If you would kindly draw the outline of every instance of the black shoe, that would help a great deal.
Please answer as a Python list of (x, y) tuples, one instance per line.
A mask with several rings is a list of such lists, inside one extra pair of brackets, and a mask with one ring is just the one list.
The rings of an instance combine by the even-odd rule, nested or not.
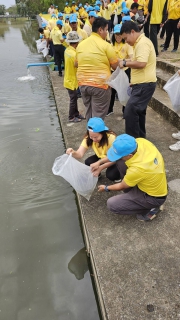
[(160, 47), (164, 47), (165, 44), (161, 44)]
[(177, 52), (177, 49), (174, 49), (170, 52)]
[(163, 52), (167, 51), (167, 48), (164, 48), (160, 51)]
[(62, 73), (59, 73), (59, 76), (62, 77)]

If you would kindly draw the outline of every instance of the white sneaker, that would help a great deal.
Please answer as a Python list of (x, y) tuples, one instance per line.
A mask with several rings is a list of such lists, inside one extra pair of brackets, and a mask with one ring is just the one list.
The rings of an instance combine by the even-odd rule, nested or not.
[(173, 132), (172, 137), (178, 140), (180, 140), (180, 131), (178, 133), (174, 133)]
[(180, 149), (180, 141), (178, 141), (178, 142), (174, 144), (169, 146), (169, 149), (173, 151), (179, 151)]

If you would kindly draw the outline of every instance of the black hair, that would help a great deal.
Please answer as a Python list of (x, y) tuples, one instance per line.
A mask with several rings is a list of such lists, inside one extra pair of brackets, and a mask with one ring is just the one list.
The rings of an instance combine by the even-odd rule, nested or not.
[(134, 3), (132, 4), (130, 9), (134, 9), (135, 7), (137, 10), (139, 6), (138, 3)]
[[(108, 147), (108, 135), (106, 134), (113, 134), (115, 136), (117, 135), (111, 130), (105, 130), (107, 131), (97, 132), (103, 135), (102, 136), (102, 137), (99, 143), (99, 147), (104, 147), (106, 144)], [(87, 132), (84, 138), (86, 139), (87, 146), (90, 147), (92, 146), (93, 142), (92, 138), (91, 140), (89, 134), (89, 130), (87, 130)], [(88, 128), (91, 129), (91, 127)]]
[(93, 32), (97, 33), (99, 28), (105, 29), (105, 28), (108, 24), (108, 22), (105, 18), (101, 17), (97, 17), (99, 18), (96, 18), (92, 25), (92, 32)]
[(43, 28), (39, 28), (38, 31), (39, 33), (43, 33), (44, 29), (43, 31)]
[(135, 32), (140, 32), (139, 28), (138, 28), (137, 24), (132, 21), (127, 21), (123, 23), (122, 26), (120, 34), (122, 35), (123, 33), (130, 34), (133, 29)]
[[(113, 47), (116, 41), (115, 36), (115, 35), (114, 33), (112, 36), (112, 41)], [(123, 43), (125, 43), (125, 40), (123, 39), (120, 41)]]

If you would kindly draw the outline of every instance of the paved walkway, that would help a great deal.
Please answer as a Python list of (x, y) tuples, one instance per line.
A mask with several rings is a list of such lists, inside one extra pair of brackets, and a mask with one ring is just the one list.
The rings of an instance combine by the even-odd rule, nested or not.
[[(165, 204), (165, 210), (155, 219), (149, 223), (141, 223), (133, 216), (120, 216), (110, 213), (106, 207), (106, 202), (111, 193), (98, 193), (96, 188), (89, 202), (80, 196), (78, 196), (86, 245), (92, 263), (96, 285), (103, 317), (103, 319), (114, 320), (139, 320), (160, 319), (165, 320), (180, 319), (180, 203), (180, 152), (171, 152), (167, 146), (176, 142), (171, 135), (176, 129), (150, 108), (147, 113), (147, 138), (155, 144), (164, 156), (169, 186), (169, 195)], [(68, 122), (68, 93), (63, 87), (63, 78), (58, 77), (57, 72), (51, 72), (53, 87), (66, 147), (78, 148), (86, 130), (86, 121), (74, 124)], [(124, 121), (122, 117), (120, 103), (116, 102), (114, 114), (106, 118), (106, 124), (118, 134), (124, 133)], [(102, 184), (111, 184), (103, 176), (98, 183)], [(79, 98), (79, 110), (84, 114), (84, 106)]]

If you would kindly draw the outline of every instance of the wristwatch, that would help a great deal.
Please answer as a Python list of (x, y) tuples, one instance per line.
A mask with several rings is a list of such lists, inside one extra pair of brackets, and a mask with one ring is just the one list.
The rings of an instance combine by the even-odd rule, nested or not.
[(126, 67), (126, 61), (127, 60), (123, 59), (123, 67)]
[(106, 192), (110, 192), (110, 189), (109, 191), (107, 184), (104, 189), (105, 189)]

